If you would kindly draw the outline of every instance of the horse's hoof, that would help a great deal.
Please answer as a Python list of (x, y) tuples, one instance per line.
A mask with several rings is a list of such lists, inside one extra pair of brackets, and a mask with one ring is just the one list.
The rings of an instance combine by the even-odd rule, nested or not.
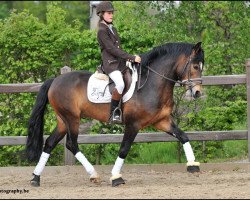
[(187, 171), (191, 173), (200, 172), (200, 167), (199, 169), (200, 163), (198, 162), (193, 162), (195, 161), (191, 162), (188, 162), (187, 165)]
[(90, 180), (90, 182), (97, 184), (100, 184), (101, 182), (101, 181), (100, 177), (91, 177)]
[(97, 184), (100, 184), (101, 183), (101, 179), (99, 175), (98, 176), (97, 172), (94, 172), (90, 177), (90, 179), (89, 177), (90, 182)]
[(101, 183), (101, 179), (99, 178), (90, 178), (90, 182), (97, 184), (100, 184)]
[(200, 170), (199, 166), (187, 166), (187, 171), (191, 173), (200, 172)]
[(40, 185), (40, 176), (36, 175), (34, 175), (34, 178), (30, 181), (31, 185), (35, 187), (39, 187)]
[(122, 184), (125, 184), (125, 182), (122, 178), (121, 176), (120, 178), (119, 178), (112, 180), (112, 187), (114, 187), (118, 186)]

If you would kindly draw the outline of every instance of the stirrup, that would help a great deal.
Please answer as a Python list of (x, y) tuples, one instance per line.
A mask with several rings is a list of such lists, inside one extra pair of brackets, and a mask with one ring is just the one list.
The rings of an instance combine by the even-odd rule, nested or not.
[(115, 109), (112, 113), (110, 117), (109, 122), (111, 124), (122, 124), (122, 112), (120, 108), (118, 107), (116, 108)]

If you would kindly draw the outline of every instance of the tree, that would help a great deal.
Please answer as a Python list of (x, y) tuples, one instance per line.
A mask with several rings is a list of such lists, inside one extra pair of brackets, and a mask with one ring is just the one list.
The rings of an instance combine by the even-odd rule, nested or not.
[(8, 15), (8, 7), (6, 3), (1, 2), (0, 5), (0, 19), (6, 18)]
[[(42, 22), (46, 22), (46, 18), (47, 6), (52, 2), (48, 1), (2, 1), (0, 5), (0, 15), (0, 19), (9, 16), (9, 14), (13, 9), (18, 11), (16, 12), (21, 12), (25, 10), (27, 10), (34, 16), (39, 18)], [(82, 30), (84, 29), (88, 29), (89, 27), (89, 2), (87, 1), (57, 1), (53, 3), (55, 3), (61, 8), (67, 11), (66, 20), (67, 24), (73, 24), (75, 20), (79, 20), (82, 24)]]

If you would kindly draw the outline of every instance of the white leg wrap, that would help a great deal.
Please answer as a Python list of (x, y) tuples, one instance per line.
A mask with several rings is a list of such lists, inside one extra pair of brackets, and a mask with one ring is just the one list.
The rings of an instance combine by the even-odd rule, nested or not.
[(124, 162), (124, 159), (122, 159), (118, 157), (117, 158), (115, 164), (112, 170), (112, 176), (114, 176), (120, 174), (120, 172)]
[(36, 175), (40, 176), (47, 162), (50, 155), (51, 154), (48, 154), (44, 152), (43, 152), (40, 157), (39, 161), (33, 173)]
[(191, 146), (189, 142), (186, 142), (183, 146), (188, 163), (189, 162), (194, 162), (195, 161), (195, 157)]
[(80, 163), (81, 161), (81, 163), (84, 167), (86, 171), (89, 175), (92, 175), (95, 171), (94, 167), (92, 165), (87, 159), (81, 152), (78, 152), (75, 156)]

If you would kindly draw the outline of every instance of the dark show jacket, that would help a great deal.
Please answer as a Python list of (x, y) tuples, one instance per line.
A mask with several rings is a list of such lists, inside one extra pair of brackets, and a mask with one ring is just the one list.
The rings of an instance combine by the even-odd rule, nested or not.
[(122, 71), (126, 66), (126, 61), (129, 61), (134, 62), (135, 60), (135, 56), (127, 53), (121, 49), (120, 39), (116, 29), (114, 28), (116, 27), (112, 27), (113, 33), (111, 31), (107, 25), (103, 23), (100, 23), (98, 30), (97, 35), (98, 42), (101, 49), (101, 53), (103, 69), (106, 74), (108, 74), (116, 70), (118, 70)]

